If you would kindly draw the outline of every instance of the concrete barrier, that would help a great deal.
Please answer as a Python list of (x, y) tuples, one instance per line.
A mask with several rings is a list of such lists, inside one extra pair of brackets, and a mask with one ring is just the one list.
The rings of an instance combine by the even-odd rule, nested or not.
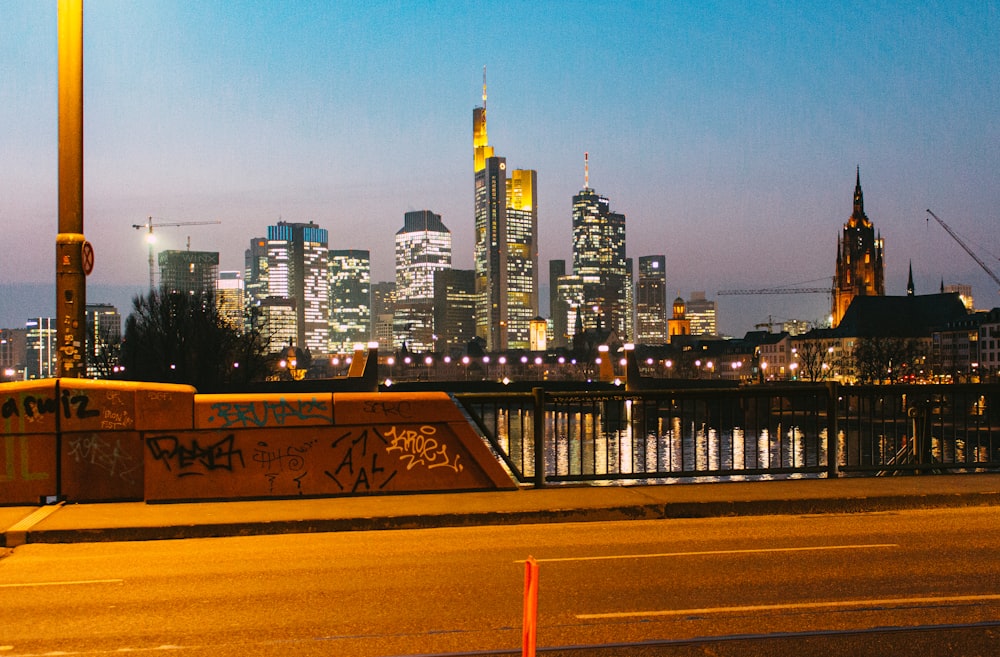
[(0, 504), (33, 504), (49, 496), (73, 502), (131, 500), (160, 501), (346, 495), (431, 491), (513, 489), (516, 485), (451, 398), (446, 393), (322, 393), (202, 395), (189, 386), (65, 379), (0, 384), (2, 420), (0, 439)]

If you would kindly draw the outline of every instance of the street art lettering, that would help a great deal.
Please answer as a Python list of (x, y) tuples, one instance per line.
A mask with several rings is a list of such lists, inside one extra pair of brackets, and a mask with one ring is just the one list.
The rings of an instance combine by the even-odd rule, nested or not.
[(376, 439), (385, 443), (385, 439), (374, 429), (363, 429), (356, 437), (353, 431), (347, 432), (332, 442), (331, 446), (335, 449), (346, 447), (343, 456), (334, 471), (325, 470), (324, 472), (342, 491), (349, 490), (353, 493), (359, 490), (370, 491), (375, 486), (380, 491), (398, 474), (394, 470), (386, 474), (387, 470), (378, 463), (379, 451), (373, 451), (368, 464), (368, 441), (371, 433)]
[(190, 444), (184, 444), (175, 436), (159, 436), (146, 439), (147, 445), (154, 459), (163, 463), (167, 470), (173, 472), (175, 466), (178, 477), (201, 475), (220, 470), (233, 472), (237, 464), (242, 468), (246, 467), (243, 458), (242, 450), (234, 448), (235, 434), (229, 435), (209, 445), (201, 446), (196, 438), (191, 439)]
[(307, 475), (309, 471), (303, 471), (305, 464), (305, 456), (319, 440), (311, 440), (300, 446), (288, 446), (283, 449), (271, 448), (267, 442), (261, 441), (257, 443), (252, 456), (252, 460), (260, 465), (265, 471), (264, 475), (269, 485), (269, 492), (273, 492), (276, 480), (285, 472), (300, 473), (293, 478), (301, 495), (302, 491), (302, 481)]
[(218, 418), (221, 422), (220, 428), (282, 426), (290, 419), (303, 421), (313, 419), (330, 420), (329, 403), (313, 398), (309, 400), (299, 400), (292, 402), (282, 399), (277, 402), (259, 402), (239, 403), (221, 402), (210, 405), (215, 414), (209, 418), (209, 422), (213, 422)]
[[(29, 463), (30, 455), (28, 440), (29, 436), (18, 436), (8, 435), (3, 437), (4, 445), (3, 451), (5, 467), (0, 473), (0, 483), (11, 482), (19, 479), (23, 481), (33, 481), (49, 479), (48, 473), (42, 472), (31, 472)], [(19, 442), (19, 460), (15, 445), (15, 441)], [(18, 472), (14, 465), (20, 460), (20, 471)]]
[(68, 444), (68, 457), (73, 459), (78, 463), (87, 463), (106, 473), (111, 478), (118, 478), (130, 484), (136, 483), (137, 479), (135, 475), (141, 472), (142, 461), (122, 451), (120, 439), (115, 439), (113, 445), (98, 434), (93, 434), (71, 439)]
[(411, 417), (411, 405), (409, 401), (392, 402), (388, 402), (365, 400), (362, 407), (364, 412), (371, 414), (376, 414), (388, 417), (397, 417), (404, 420)]
[(417, 465), (423, 465), (428, 469), (446, 467), (456, 472), (462, 472), (464, 467), (460, 462), (460, 455), (455, 455), (453, 460), (448, 456), (447, 445), (438, 441), (434, 436), (438, 430), (435, 426), (425, 425), (418, 430), (408, 429), (401, 430), (394, 426), (386, 432), (385, 437), (389, 442), (386, 452), (399, 452), (399, 458), (408, 462), (406, 466), (407, 470), (411, 470)]
[(48, 397), (38, 397), (31, 395), (24, 396), (20, 403), (15, 397), (8, 397), (0, 407), (0, 412), (4, 420), (16, 416), (30, 420), (50, 414), (57, 414), (61, 407), (64, 418), (69, 419), (75, 416), (78, 419), (84, 419), (100, 415), (100, 411), (89, 407), (90, 401), (89, 397), (85, 394), (70, 395), (69, 390), (63, 390), (60, 398)]

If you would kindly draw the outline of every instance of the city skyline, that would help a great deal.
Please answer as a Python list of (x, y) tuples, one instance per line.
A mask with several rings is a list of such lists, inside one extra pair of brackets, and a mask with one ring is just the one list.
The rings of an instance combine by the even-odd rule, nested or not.
[[(167, 222), (219, 220), (222, 225), (163, 229), (157, 250), (182, 249), (189, 235), (193, 251), (220, 250), (220, 270), (242, 270), (245, 244), (277, 221), (314, 222), (330, 232), (329, 248), (371, 250), (372, 281), (393, 280), (393, 234), (406, 211), (431, 207), (454, 232), (454, 267), (472, 269), (473, 208), (468, 175), (468, 112), (480, 102), (482, 65), (489, 75), (490, 144), (514, 166), (536, 169), (543, 300), (549, 259), (571, 259), (572, 197), (583, 184), (583, 152), (590, 151), (592, 183), (628, 218), (628, 257), (665, 254), (667, 298), (730, 288), (828, 285), (834, 273), (837, 237), (850, 215), (855, 167), (860, 166), (867, 213), (885, 240), (886, 294), (904, 295), (911, 260), (918, 295), (935, 292), (941, 282), (971, 284), (979, 308), (1000, 305), (994, 284), (924, 210), (932, 207), (996, 270), (995, 210), (999, 205), (996, 107), (1000, 96), (1000, 11), (995, 3), (950, 3), (947, 7), (818, 5), (734, 7), (676, 3), (514, 5), (500, 9), (448, 2), (427, 8), (377, 4), (122, 2), (86, 0), (84, 10), (85, 232), (97, 254), (87, 302), (112, 302), (127, 316), (130, 294), (113, 298), (113, 290), (148, 288), (145, 236), (130, 227), (152, 217)], [(0, 20), (11, 36), (0, 44), (0, 142), (2, 146), (0, 220), (7, 234), (0, 255), (0, 320), (10, 328), (50, 312), (55, 300), (16, 293), (21, 284), (52, 285), (56, 206), (55, 3), (12, 2), (0, 6)], [(739, 335), (771, 316), (820, 321), (830, 306), (822, 295), (719, 297), (719, 331)]]

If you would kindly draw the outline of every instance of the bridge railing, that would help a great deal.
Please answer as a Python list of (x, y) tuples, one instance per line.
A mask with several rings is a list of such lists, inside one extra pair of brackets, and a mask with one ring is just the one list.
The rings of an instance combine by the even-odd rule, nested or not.
[(901, 472), (964, 471), (1000, 468), (1000, 386), (844, 386), (828, 383), (703, 390), (655, 390), (608, 392), (549, 392), (537, 387), (532, 393), (466, 394), (455, 395), (520, 482), (539, 484), (579, 481), (657, 481), (693, 478), (764, 478), (774, 476), (838, 476), (842, 473), (876, 475)]

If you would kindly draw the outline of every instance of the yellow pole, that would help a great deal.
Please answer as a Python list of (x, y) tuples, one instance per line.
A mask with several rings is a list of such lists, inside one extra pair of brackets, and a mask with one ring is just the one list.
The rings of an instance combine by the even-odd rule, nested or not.
[(58, 114), (59, 118), (58, 159), (58, 233), (56, 243), (56, 274), (57, 376), (80, 378), (86, 374), (86, 322), (85, 259), (89, 268), (92, 263), (92, 253), (83, 236), (83, 47), (82, 40), (83, 0), (58, 0)]

